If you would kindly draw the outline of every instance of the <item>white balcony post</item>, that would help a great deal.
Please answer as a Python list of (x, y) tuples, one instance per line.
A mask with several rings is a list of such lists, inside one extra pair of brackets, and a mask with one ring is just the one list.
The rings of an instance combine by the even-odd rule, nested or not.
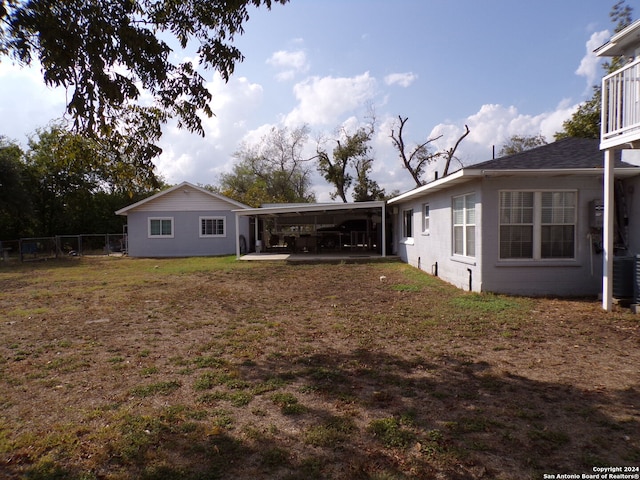
[(612, 307), (613, 287), (613, 258), (614, 236), (614, 155), (615, 151), (607, 148), (604, 152), (604, 205), (603, 228), (603, 277), (602, 308), (607, 311), (611, 311)]

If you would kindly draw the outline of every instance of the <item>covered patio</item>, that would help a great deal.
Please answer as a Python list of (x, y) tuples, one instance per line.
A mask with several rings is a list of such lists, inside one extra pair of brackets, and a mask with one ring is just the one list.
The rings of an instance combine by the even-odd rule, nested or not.
[(392, 237), (388, 234), (388, 224), (386, 216), (386, 201), (374, 201), (372, 202), (308, 204), (282, 204), (270, 205), (259, 208), (233, 210), (237, 217), (245, 216), (252, 217), (253, 226), (250, 239), (246, 240), (247, 248), (243, 251), (239, 232), (236, 232), (236, 254), (238, 259), (251, 260), (269, 260), (308, 261), (313, 258), (322, 261), (386, 257), (388, 240)]
[(238, 260), (245, 261), (266, 261), (283, 262), (295, 264), (304, 264), (327, 263), (346, 264), (401, 261), (398, 256), (390, 255), (383, 256), (374, 252), (367, 254), (358, 254), (354, 255), (342, 254), (321, 254), (305, 253), (297, 254), (287, 253), (253, 252), (241, 256)]

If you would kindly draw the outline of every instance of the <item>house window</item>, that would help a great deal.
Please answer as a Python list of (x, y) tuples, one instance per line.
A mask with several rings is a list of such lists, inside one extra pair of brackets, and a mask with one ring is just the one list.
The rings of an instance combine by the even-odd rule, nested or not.
[(475, 257), (475, 194), (468, 194), (453, 198), (453, 254), (471, 257)]
[(158, 237), (173, 238), (173, 218), (169, 217), (167, 218), (149, 218), (149, 237)]
[(222, 237), (226, 236), (225, 227), (225, 217), (200, 217), (200, 237)]
[(573, 191), (541, 192), (520, 191), (502, 191), (500, 195), (500, 259), (575, 259), (576, 202), (577, 192)]
[(575, 242), (576, 192), (541, 192), (541, 258), (574, 258), (575, 254)]
[(424, 234), (428, 234), (430, 229), (430, 213), (429, 204), (424, 204), (423, 207), (423, 222), (422, 229)]
[(413, 237), (413, 209), (403, 210), (403, 237), (408, 238)]
[(534, 201), (534, 192), (515, 192), (500, 192), (500, 258), (533, 258)]

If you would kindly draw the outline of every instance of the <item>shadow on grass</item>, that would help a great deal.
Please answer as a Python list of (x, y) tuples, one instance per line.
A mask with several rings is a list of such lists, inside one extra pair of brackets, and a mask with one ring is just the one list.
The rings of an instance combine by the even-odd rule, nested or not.
[[(0, 452), (0, 477), (46, 480), (67, 479), (139, 478), (149, 480), (171, 479), (268, 478), (292, 479), (365, 479), (442, 478), (451, 479), (498, 478), (542, 478), (543, 473), (591, 473), (594, 466), (637, 465), (640, 460), (640, 428), (637, 409), (638, 389), (618, 391), (583, 390), (559, 383), (543, 383), (505, 372), (494, 372), (490, 364), (445, 357), (408, 359), (360, 349), (349, 355), (329, 353), (290, 357), (277, 355), (262, 363), (248, 362), (236, 366), (245, 389), (261, 385), (273, 385), (270, 389), (257, 390), (247, 405), (235, 411), (223, 400), (202, 406), (207, 419), (200, 418), (196, 407), (171, 417), (141, 416), (127, 423), (129, 431), (117, 430), (118, 440), (114, 439), (104, 446), (98, 468), (88, 471), (79, 466), (77, 457), (63, 460), (47, 455), (34, 465), (18, 455)], [(249, 424), (228, 426), (223, 420), (240, 412), (253, 418)], [(283, 408), (284, 397), (305, 407), (288, 412)], [(278, 417), (282, 420), (277, 428), (273, 423)]]

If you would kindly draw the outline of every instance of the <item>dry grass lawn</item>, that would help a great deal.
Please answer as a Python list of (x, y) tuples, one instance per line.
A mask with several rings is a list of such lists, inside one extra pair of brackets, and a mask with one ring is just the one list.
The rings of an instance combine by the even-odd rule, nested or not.
[(228, 258), (147, 260), (122, 258), (88, 258), (0, 267), (0, 478), (15, 479), (290, 479), (541, 479), (546, 474), (591, 474), (595, 466), (640, 466), (640, 320), (626, 309), (604, 314), (596, 300), (529, 299), (466, 293), (401, 263), (321, 265), (251, 264)]

